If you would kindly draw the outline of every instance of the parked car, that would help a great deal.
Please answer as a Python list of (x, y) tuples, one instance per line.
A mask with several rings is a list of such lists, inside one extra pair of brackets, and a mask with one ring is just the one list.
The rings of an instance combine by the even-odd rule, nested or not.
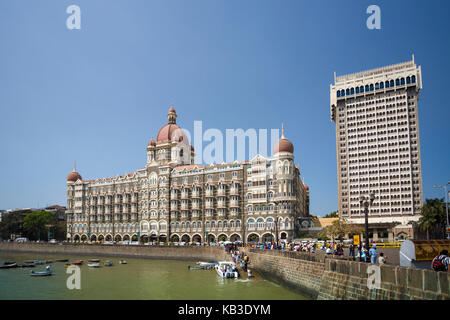
[(20, 242), (21, 243), (30, 241), (26, 238), (24, 237), (20, 238), (18, 238), (13, 241), (18, 242)]
[(53, 244), (57, 243), (56, 239), (52, 239), (48, 241), (50, 242), (48, 243), (53, 243)]

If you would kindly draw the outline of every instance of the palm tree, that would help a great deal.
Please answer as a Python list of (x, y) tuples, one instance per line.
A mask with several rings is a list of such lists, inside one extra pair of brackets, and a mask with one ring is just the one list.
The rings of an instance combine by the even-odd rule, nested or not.
[(427, 199), (421, 210), (421, 216), (416, 225), (417, 225), (420, 231), (426, 231), (427, 235), (427, 240), (431, 239), (430, 238), (430, 230), (432, 230), (434, 236), (437, 230), (441, 229), (445, 224), (445, 214), (444, 199)]

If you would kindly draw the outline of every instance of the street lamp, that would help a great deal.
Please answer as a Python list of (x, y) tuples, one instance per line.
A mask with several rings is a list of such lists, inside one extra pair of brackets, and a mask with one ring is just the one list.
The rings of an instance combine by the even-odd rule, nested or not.
[(364, 206), (365, 222), (365, 244), (366, 250), (369, 250), (369, 243), (368, 224), (368, 209), (369, 205), (372, 205), (375, 198), (375, 197), (374, 193), (370, 193), (369, 197), (366, 197), (363, 195), (360, 196), (360, 202), (361, 206)]
[[(438, 185), (434, 185), (433, 188), (440, 188), (444, 189), (445, 195), (446, 209), (447, 227), (447, 229), (450, 225), (449, 222), (448, 205), (448, 194), (447, 187), (450, 183), (448, 180), (447, 185), (442, 186)], [(450, 239), (450, 233), (447, 233), (447, 239)]]

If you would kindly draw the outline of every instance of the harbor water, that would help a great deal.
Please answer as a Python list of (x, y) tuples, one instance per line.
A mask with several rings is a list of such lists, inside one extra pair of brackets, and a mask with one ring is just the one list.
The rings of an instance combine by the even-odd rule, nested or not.
[[(126, 299), (165, 300), (184, 300), (188, 299), (221, 300), (241, 300), (245, 299), (256, 300), (302, 300), (310, 298), (265, 279), (257, 274), (250, 278), (244, 277), (236, 279), (224, 279), (218, 276), (216, 272), (211, 270), (189, 270), (188, 265), (195, 265), (197, 261), (161, 260), (114, 257), (97, 257), (77, 255), (67, 256), (52, 254), (20, 253), (12, 253), (0, 252), (0, 266), (6, 261), (14, 261), (20, 264), (29, 260), (50, 260), (54, 262), (29, 268), (0, 269), (0, 300), (35, 299), (52, 299), (56, 300), (85, 299), (107, 299), (122, 300)], [(80, 268), (80, 289), (68, 289), (67, 283), (72, 274), (68, 274), (63, 262), (54, 261), (60, 259), (67, 259), (71, 262), (78, 260), (84, 261)], [(47, 265), (51, 266), (53, 276), (35, 277), (30, 276), (31, 271), (44, 271)], [(88, 267), (88, 259), (101, 258), (100, 268), (94, 268)], [(106, 267), (103, 263), (108, 260), (112, 262), (114, 266)], [(126, 260), (128, 264), (119, 264), (119, 260)]]

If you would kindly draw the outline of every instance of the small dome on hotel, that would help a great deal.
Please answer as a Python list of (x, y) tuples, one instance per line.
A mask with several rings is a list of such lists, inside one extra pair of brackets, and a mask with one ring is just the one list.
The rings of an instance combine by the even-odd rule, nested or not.
[(284, 126), (282, 126), (282, 134), (281, 138), (274, 146), (273, 153), (276, 154), (282, 152), (286, 152), (293, 153), (294, 149), (293, 145), (289, 140), (284, 137)]

